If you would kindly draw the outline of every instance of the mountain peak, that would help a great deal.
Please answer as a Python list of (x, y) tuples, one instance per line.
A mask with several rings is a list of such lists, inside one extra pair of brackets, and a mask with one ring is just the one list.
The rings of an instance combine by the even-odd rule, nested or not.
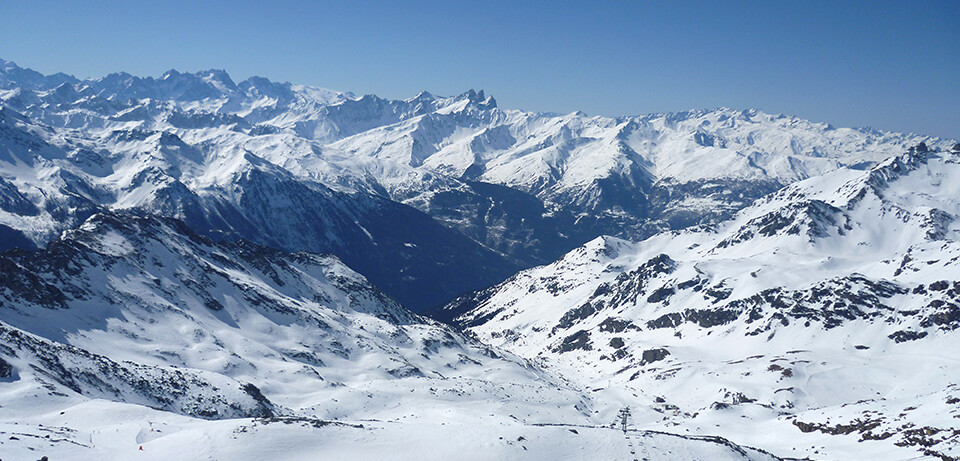
[(466, 103), (462, 108), (473, 107), (480, 110), (492, 109), (497, 107), (496, 100), (492, 97), (487, 97), (482, 89), (478, 91), (471, 89), (451, 99), (456, 102)]
[(19, 68), (14, 61), (7, 61), (1, 58), (0, 59), (0, 68), (4, 71), (10, 71), (10, 70)]
[(492, 108), (496, 107), (496, 101), (492, 96), (488, 98), (484, 93), (484, 90), (475, 91), (474, 89), (471, 89), (460, 95), (457, 99), (466, 99), (473, 103), (484, 107), (482, 108)]
[(428, 91), (424, 90), (417, 94), (417, 95), (410, 99), (410, 101), (436, 100), (438, 98)]
[(580, 249), (574, 250), (576, 252), (582, 250), (588, 257), (593, 258), (601, 257), (607, 260), (612, 260), (617, 258), (624, 252), (635, 248), (635, 245), (626, 240), (607, 235), (602, 235), (583, 245)]
[(58, 73), (50, 75), (45, 75), (32, 69), (20, 67), (12, 61), (5, 61), (0, 58), (0, 88), (10, 88), (21, 87), (29, 89), (42, 91), (52, 89), (64, 83), (76, 84), (80, 81), (74, 77), (63, 73)]
[(235, 83), (226, 71), (222, 69), (210, 69), (208, 70), (200, 71), (195, 74), (198, 77), (207, 82), (213, 83), (214, 85), (221, 86), (225, 89), (232, 91), (239, 91), (239, 89)]

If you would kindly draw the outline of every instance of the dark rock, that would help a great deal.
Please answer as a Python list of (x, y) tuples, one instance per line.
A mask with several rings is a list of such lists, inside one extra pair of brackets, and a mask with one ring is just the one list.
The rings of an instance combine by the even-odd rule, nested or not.
[(648, 296), (647, 301), (649, 303), (658, 303), (662, 302), (666, 300), (671, 296), (677, 292), (673, 287), (663, 287), (656, 290)]
[(889, 335), (888, 338), (893, 339), (896, 343), (900, 343), (908, 341), (912, 341), (921, 339), (927, 336), (929, 334), (925, 331), (918, 332), (906, 330), (902, 330), (896, 332)]
[(627, 330), (634, 330), (638, 331), (641, 329), (628, 320), (613, 317), (609, 317), (599, 324), (599, 331), (615, 333), (621, 333)]
[(582, 350), (587, 351), (592, 350), (589, 331), (581, 330), (567, 337), (557, 346), (552, 349), (555, 352), (560, 353), (564, 353), (576, 350)]
[(932, 291), (942, 291), (948, 289), (950, 286), (950, 282), (944, 280), (934, 282), (929, 285), (929, 289)]
[(12, 365), (7, 362), (2, 358), (0, 358), (0, 378), (9, 378), (13, 376), (13, 372), (14, 370)]
[(663, 360), (670, 355), (670, 352), (663, 348), (655, 348), (653, 349), (645, 350), (642, 354), (640, 365), (646, 365), (655, 362)]
[(588, 301), (579, 307), (569, 310), (562, 316), (557, 325), (553, 329), (553, 333), (560, 329), (564, 329), (569, 328), (579, 321), (587, 318), (596, 313), (597, 309)]

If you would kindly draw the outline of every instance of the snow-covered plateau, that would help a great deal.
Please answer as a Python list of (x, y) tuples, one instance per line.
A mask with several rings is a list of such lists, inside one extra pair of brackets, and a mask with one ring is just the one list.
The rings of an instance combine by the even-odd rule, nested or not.
[(236, 83), (220, 69), (140, 78), (123, 72), (85, 81), (65, 74), (44, 75), (0, 59), (0, 459), (211, 459), (477, 459), (771, 460), (784, 459), (960, 459), (960, 242), (960, 145), (954, 140), (835, 126), (752, 110), (717, 109), (613, 118), (505, 110), (480, 90), (444, 98), (425, 92), (404, 101), (252, 78)]

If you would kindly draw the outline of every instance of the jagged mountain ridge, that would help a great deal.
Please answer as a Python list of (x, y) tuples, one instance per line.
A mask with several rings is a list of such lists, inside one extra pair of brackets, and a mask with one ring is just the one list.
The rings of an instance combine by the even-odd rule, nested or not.
[(283, 169), (249, 152), (204, 152), (170, 133), (135, 130), (110, 131), (107, 141), (114, 150), (103, 156), (100, 141), (76, 137), (66, 147), (47, 141), (53, 130), (5, 108), (0, 112), (0, 135), (5, 149), (0, 158), (15, 175), (10, 181), (0, 179), (0, 226), (16, 237), (4, 242), (10, 246), (26, 239), (39, 246), (100, 210), (136, 209), (184, 220), (195, 230), (222, 240), (245, 238), (278, 248), (334, 252), (405, 304), (416, 306), (435, 305), (470, 288), (479, 288), (504, 278), (520, 266), (438, 224), (419, 211), (381, 197), (361, 192), (337, 191), (318, 183), (300, 180)]
[[(739, 442), (757, 444), (780, 454), (793, 450), (812, 457), (894, 459), (914, 453), (936, 457), (955, 457), (960, 449), (951, 437), (957, 430), (959, 376), (950, 371), (957, 358), (953, 345), (960, 323), (960, 228), (956, 217), (960, 216), (960, 145), (953, 152), (918, 149), (893, 157), (866, 171), (844, 169), (792, 184), (742, 210), (729, 222), (658, 235), (636, 244), (610, 237), (600, 237), (551, 264), (521, 272), (497, 286), (461, 298), (447, 307), (450, 316), (481, 339), (557, 370), (582, 385), (619, 396), (649, 410), (649, 424), (683, 427), (695, 432), (719, 425), (721, 434)], [(762, 446), (760, 434), (777, 434)]]
[[(58, 218), (44, 220), (17, 210), (4, 212), (0, 230), (21, 245), (26, 238), (39, 245), (88, 216), (97, 205), (110, 209), (136, 207), (175, 217), (212, 236), (242, 237), (287, 250), (333, 251), (405, 305), (422, 310), (466, 291), (495, 283), (520, 268), (549, 262), (582, 243), (604, 233), (637, 240), (662, 230), (723, 220), (755, 199), (794, 181), (847, 165), (865, 167), (923, 139), (936, 148), (948, 141), (865, 130), (837, 129), (791, 117), (725, 109), (615, 118), (531, 113), (499, 109), (493, 98), (472, 90), (451, 99), (425, 93), (398, 102), (252, 78), (236, 84), (224, 71), (168, 72), (159, 78), (141, 78), (122, 73), (89, 80), (40, 75), (5, 61), (0, 77), (0, 97), (10, 118), (21, 117), (39, 139), (61, 152), (33, 170), (4, 167), (5, 181), (33, 206), (58, 210)], [(270, 180), (311, 191), (282, 201), (333, 203), (369, 218), (356, 227), (348, 218), (312, 221), (312, 210), (297, 220), (314, 224), (285, 239), (293, 225), (268, 200), (276, 192), (259, 189), (244, 191), (261, 198), (257, 203), (239, 204), (236, 180), (244, 171), (269, 172)], [(438, 231), (406, 210), (378, 220), (376, 209), (399, 209), (382, 200), (410, 205), (477, 244)], [(414, 228), (402, 241), (382, 242), (387, 233), (366, 237), (376, 227)], [(454, 259), (478, 256), (478, 260), (455, 263)], [(372, 253), (390, 254), (382, 259), (370, 258)], [(261, 216), (250, 217), (255, 204)]]

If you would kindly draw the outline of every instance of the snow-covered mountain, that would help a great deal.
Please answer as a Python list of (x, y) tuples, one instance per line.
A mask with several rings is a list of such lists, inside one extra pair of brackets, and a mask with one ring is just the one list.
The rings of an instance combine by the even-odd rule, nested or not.
[(460, 294), (501, 281), (518, 269), (545, 263), (602, 234), (637, 240), (660, 231), (722, 221), (756, 199), (789, 183), (844, 167), (865, 168), (923, 140), (932, 148), (947, 148), (951, 142), (919, 136), (832, 127), (786, 116), (728, 109), (614, 118), (535, 113), (500, 109), (494, 98), (472, 90), (455, 97), (439, 97), (425, 92), (406, 100), (389, 100), (255, 78), (236, 83), (221, 69), (188, 73), (169, 71), (157, 79), (120, 73), (85, 81), (61, 74), (46, 76), (5, 61), (0, 62), (0, 174), (3, 199), (0, 233), (8, 246), (41, 246), (97, 210), (139, 209), (181, 219), (194, 229), (216, 239), (242, 238), (291, 251), (333, 252), (404, 305), (422, 311)]
[(422, 212), (380, 196), (362, 192), (336, 191), (314, 181), (305, 181), (245, 149), (193, 146), (171, 132), (119, 128), (94, 135), (41, 125), (8, 108), (0, 108), (0, 232), (7, 236), (0, 248), (41, 246), (100, 210), (139, 210), (184, 220), (191, 228), (221, 240), (245, 238), (280, 249), (333, 252), (405, 304), (421, 306), (438, 304), (469, 289), (477, 289), (505, 278), (519, 267), (516, 263), (439, 224)]
[(455, 321), (480, 339), (556, 370), (573, 381), (644, 408), (646, 427), (668, 427), (700, 433), (711, 430), (739, 442), (764, 447), (776, 454), (831, 459), (900, 459), (920, 455), (953, 460), (960, 452), (955, 435), (960, 429), (960, 375), (956, 372), (960, 298), (960, 144), (952, 151), (930, 152), (923, 145), (863, 171), (845, 168), (793, 184), (756, 202), (725, 223), (660, 234), (636, 244), (610, 237), (599, 237), (553, 263), (522, 272), (499, 285), (461, 298), (447, 307), (453, 314), (463, 312)]
[(7, 252), (2, 258), (0, 322), (6, 381), (19, 384), (5, 389), (4, 407), (15, 402), (19, 409), (70, 407), (94, 399), (139, 404), (180, 415), (212, 419), (247, 417), (307, 417), (316, 419), (419, 418), (420, 404), (407, 406), (405, 401), (443, 406), (447, 394), (456, 393), (459, 410), (501, 399), (516, 405), (523, 401), (556, 402), (558, 413), (575, 417), (580, 398), (522, 362), (507, 358), (444, 327), (406, 311), (332, 256), (303, 253), (288, 254), (247, 243), (216, 244), (192, 232), (180, 222), (135, 215), (96, 214), (40, 252)]
[[(44, 75), (0, 60), (0, 251), (0, 372), (0, 454), (76, 459), (185, 458), (240, 459), (327, 457), (414, 459), (586, 459), (891, 459), (960, 456), (960, 394), (955, 332), (960, 324), (960, 146), (949, 140), (819, 124), (789, 116), (723, 109), (612, 118), (506, 110), (480, 90), (444, 98), (424, 92), (408, 100), (387, 100), (251, 77), (238, 83), (221, 69), (141, 78), (123, 72), (85, 81), (64, 74)], [(631, 408), (633, 431), (612, 430), (623, 407)], [(415, 315), (472, 290), (432, 314), (456, 327)]]
[[(289, 254), (241, 241), (219, 245), (192, 232), (182, 222), (146, 216), (98, 213), (39, 252), (13, 251), (3, 254), (1, 316), (7, 337), (21, 352), (9, 354), (8, 363), (50, 389), (131, 401), (113, 388), (153, 381), (143, 373), (161, 373), (172, 368), (199, 371), (249, 383), (254, 381), (275, 403), (260, 397), (264, 407), (238, 414), (273, 415), (317, 404), (305, 392), (289, 392), (274, 396), (278, 390), (297, 383), (320, 395), (358, 379), (372, 384), (407, 377), (450, 378), (470, 369), (491, 372), (494, 352), (459, 337), (447, 328), (411, 313), (377, 290), (333, 256), (304, 253)], [(229, 417), (234, 413), (197, 405), (150, 405), (190, 416)], [(118, 384), (102, 384), (102, 372), (87, 367), (118, 368)], [(524, 366), (495, 359), (522, 372), (527, 372)], [(69, 357), (90, 353), (89, 363)], [(48, 346), (65, 353), (43, 353)], [(137, 369), (123, 369), (130, 362), (140, 365)], [(365, 371), (361, 378), (353, 367), (359, 366)], [(170, 384), (171, 391), (188, 386)], [(161, 404), (171, 398), (155, 396)], [(95, 379), (89, 390), (86, 379)], [(67, 345), (51, 347), (50, 341)]]
[(245, 242), (216, 243), (195, 233), (180, 221), (135, 214), (97, 213), (40, 251), (11, 250), (0, 255), (0, 450), (5, 459), (131, 459), (264, 459), (338, 458), (343, 457), (440, 460), (464, 450), (461, 459), (530, 456), (540, 460), (600, 453), (619, 459), (638, 449), (660, 460), (678, 454), (716, 459), (777, 460), (762, 450), (740, 447), (724, 439), (638, 431), (625, 434), (597, 422), (597, 402), (553, 374), (405, 310), (331, 255), (283, 252)]

